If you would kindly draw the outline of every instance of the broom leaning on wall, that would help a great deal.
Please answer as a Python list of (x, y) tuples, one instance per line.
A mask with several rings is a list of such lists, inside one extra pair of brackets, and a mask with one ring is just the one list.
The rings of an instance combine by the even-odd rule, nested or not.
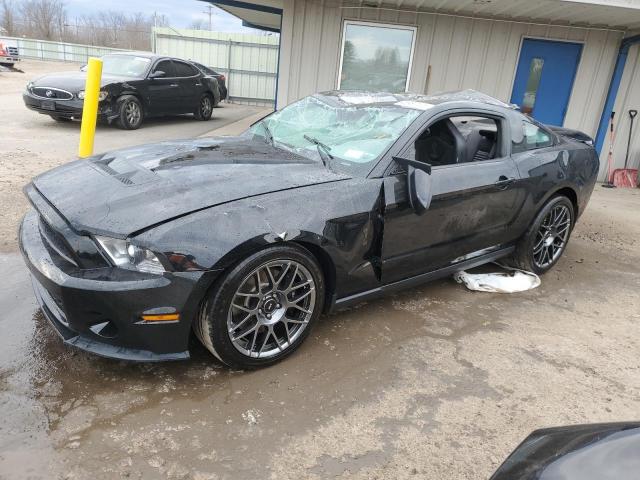
[(624, 168), (622, 169), (616, 169), (613, 173), (613, 183), (616, 187), (625, 188), (633, 188), (637, 186), (638, 169), (629, 169), (628, 166), (629, 157), (635, 117), (637, 116), (638, 111), (633, 109), (628, 111), (630, 119), (630, 123), (628, 140), (626, 152)]

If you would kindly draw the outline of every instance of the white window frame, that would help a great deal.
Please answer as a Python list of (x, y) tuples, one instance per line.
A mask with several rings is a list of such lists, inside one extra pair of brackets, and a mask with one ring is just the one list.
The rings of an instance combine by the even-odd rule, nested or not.
[(340, 90), (343, 64), (344, 46), (346, 39), (346, 32), (348, 25), (359, 25), (383, 28), (388, 28), (406, 30), (411, 30), (413, 33), (406, 82), (404, 92), (407, 92), (410, 82), (417, 35), (417, 27), (415, 26), (395, 24), (390, 23), (372, 22), (349, 20), (344, 20), (343, 24), (341, 45), (340, 49), (339, 66), (336, 84), (338, 90)]

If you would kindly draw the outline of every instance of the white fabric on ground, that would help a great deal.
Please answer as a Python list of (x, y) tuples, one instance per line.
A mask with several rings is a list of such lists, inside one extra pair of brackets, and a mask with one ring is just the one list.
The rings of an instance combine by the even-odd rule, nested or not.
[(464, 283), (467, 288), (471, 290), (478, 291), (500, 293), (513, 293), (525, 291), (536, 288), (541, 284), (541, 280), (535, 273), (512, 269), (507, 272), (485, 273), (470, 273), (463, 271), (454, 274), (454, 279), (459, 283)]

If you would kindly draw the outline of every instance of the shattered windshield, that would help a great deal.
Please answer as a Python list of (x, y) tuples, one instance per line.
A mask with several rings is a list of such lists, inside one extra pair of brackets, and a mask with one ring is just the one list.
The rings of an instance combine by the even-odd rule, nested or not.
[(286, 149), (298, 154), (325, 163), (330, 169), (354, 175), (366, 175), (384, 152), (416, 118), (422, 112), (392, 105), (376, 106), (360, 106), (356, 105), (338, 106), (331, 105), (314, 96), (310, 96), (286, 107), (252, 126), (248, 134), (260, 137), (277, 147)]

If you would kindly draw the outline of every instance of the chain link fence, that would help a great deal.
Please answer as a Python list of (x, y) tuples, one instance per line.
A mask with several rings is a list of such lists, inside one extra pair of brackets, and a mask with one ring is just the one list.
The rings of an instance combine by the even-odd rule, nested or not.
[(66, 61), (83, 63), (87, 63), (89, 57), (98, 57), (109, 53), (125, 50), (98, 46), (30, 39), (24, 38), (0, 36), (0, 42), (6, 46), (18, 48), (18, 54), (23, 58), (47, 61)]

